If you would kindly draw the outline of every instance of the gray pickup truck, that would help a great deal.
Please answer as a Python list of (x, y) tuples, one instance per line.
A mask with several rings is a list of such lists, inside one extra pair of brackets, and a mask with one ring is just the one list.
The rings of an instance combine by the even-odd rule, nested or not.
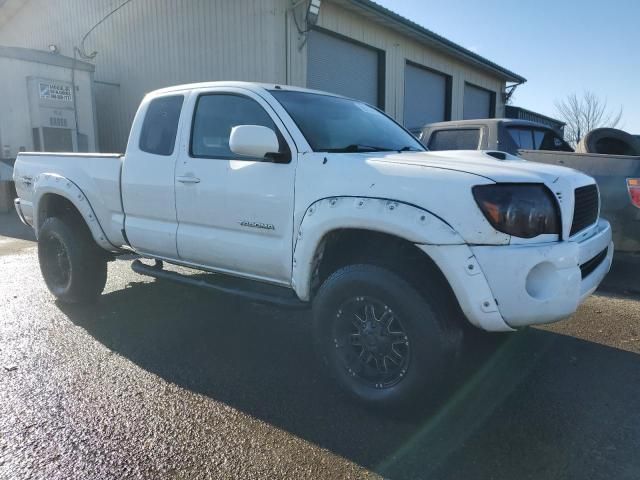
[(610, 155), (587, 153), (576, 153), (561, 137), (556, 131), (544, 125), (524, 120), (508, 119), (476, 119), (435, 123), (427, 125), (417, 134), (420, 141), (431, 151), (450, 150), (492, 150), (517, 155), (527, 160), (543, 163), (570, 167), (588, 174), (596, 179), (600, 190), (601, 200), (601, 215), (611, 222), (616, 252), (640, 253), (640, 156)]

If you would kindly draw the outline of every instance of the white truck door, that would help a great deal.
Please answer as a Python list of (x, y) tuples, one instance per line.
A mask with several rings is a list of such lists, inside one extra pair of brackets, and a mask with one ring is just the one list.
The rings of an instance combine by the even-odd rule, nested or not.
[(180, 125), (180, 114), (184, 101), (184, 94), (172, 94), (165, 96), (157, 97), (146, 103), (142, 104), (132, 128), (123, 166), (121, 180), (122, 199), (125, 216), (125, 231), (130, 245), (140, 252), (173, 259), (177, 258), (176, 236), (177, 224), (174, 183), (176, 159), (178, 155), (177, 138)]
[[(219, 88), (192, 92), (184, 116), (191, 119), (192, 125), (183, 129), (180, 155), (176, 168), (176, 205), (179, 225), (177, 240), (179, 258), (185, 262), (218, 271), (288, 285), (291, 279), (294, 185), (296, 161), (294, 143), (280, 120), (265, 100), (255, 93), (239, 88)], [(231, 129), (238, 125), (261, 125), (273, 129), (279, 137), (282, 151), (293, 152), (286, 163), (236, 155), (228, 148)]]

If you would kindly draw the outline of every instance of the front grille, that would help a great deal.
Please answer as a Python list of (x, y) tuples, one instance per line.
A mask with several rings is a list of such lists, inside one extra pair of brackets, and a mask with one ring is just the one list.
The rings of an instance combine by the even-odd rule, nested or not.
[(598, 218), (599, 204), (599, 195), (597, 185), (592, 184), (575, 189), (575, 205), (572, 224), (570, 232), (570, 237), (577, 233), (596, 222)]
[(580, 266), (581, 273), (582, 279), (586, 278), (590, 274), (603, 262), (606, 257), (608, 252), (608, 248), (605, 249), (589, 260)]

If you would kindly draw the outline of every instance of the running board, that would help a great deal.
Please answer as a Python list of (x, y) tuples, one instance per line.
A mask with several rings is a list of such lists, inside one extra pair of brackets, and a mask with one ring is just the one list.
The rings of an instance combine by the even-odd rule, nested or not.
[(217, 281), (209, 281), (195, 278), (172, 271), (164, 270), (160, 261), (154, 266), (147, 265), (138, 260), (134, 260), (131, 266), (134, 272), (143, 275), (177, 282), (188, 285), (211, 290), (244, 298), (254, 302), (271, 304), (290, 309), (309, 309), (309, 304), (298, 299), (293, 290), (285, 287), (276, 286), (260, 282), (218, 274), (211, 274), (210, 277), (215, 277)]

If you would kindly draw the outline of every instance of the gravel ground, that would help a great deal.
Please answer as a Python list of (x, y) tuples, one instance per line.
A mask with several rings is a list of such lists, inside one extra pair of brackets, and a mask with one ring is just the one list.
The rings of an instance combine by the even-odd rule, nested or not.
[(625, 261), (622, 275), (609, 283), (608, 293), (591, 297), (570, 320), (501, 337), (497, 349), (479, 349), (468, 364), (466, 375), (452, 382), (449, 394), (429, 414), (404, 414), (391, 418), (353, 406), (318, 372), (312, 357), (308, 313), (283, 311), (135, 275), (125, 260), (110, 263), (107, 290), (95, 307), (70, 307), (54, 302), (41, 280), (30, 232), (5, 215), (0, 215), (0, 479), (122, 479), (279, 478), (510, 479), (543, 478), (640, 479), (640, 302), (640, 281)]

